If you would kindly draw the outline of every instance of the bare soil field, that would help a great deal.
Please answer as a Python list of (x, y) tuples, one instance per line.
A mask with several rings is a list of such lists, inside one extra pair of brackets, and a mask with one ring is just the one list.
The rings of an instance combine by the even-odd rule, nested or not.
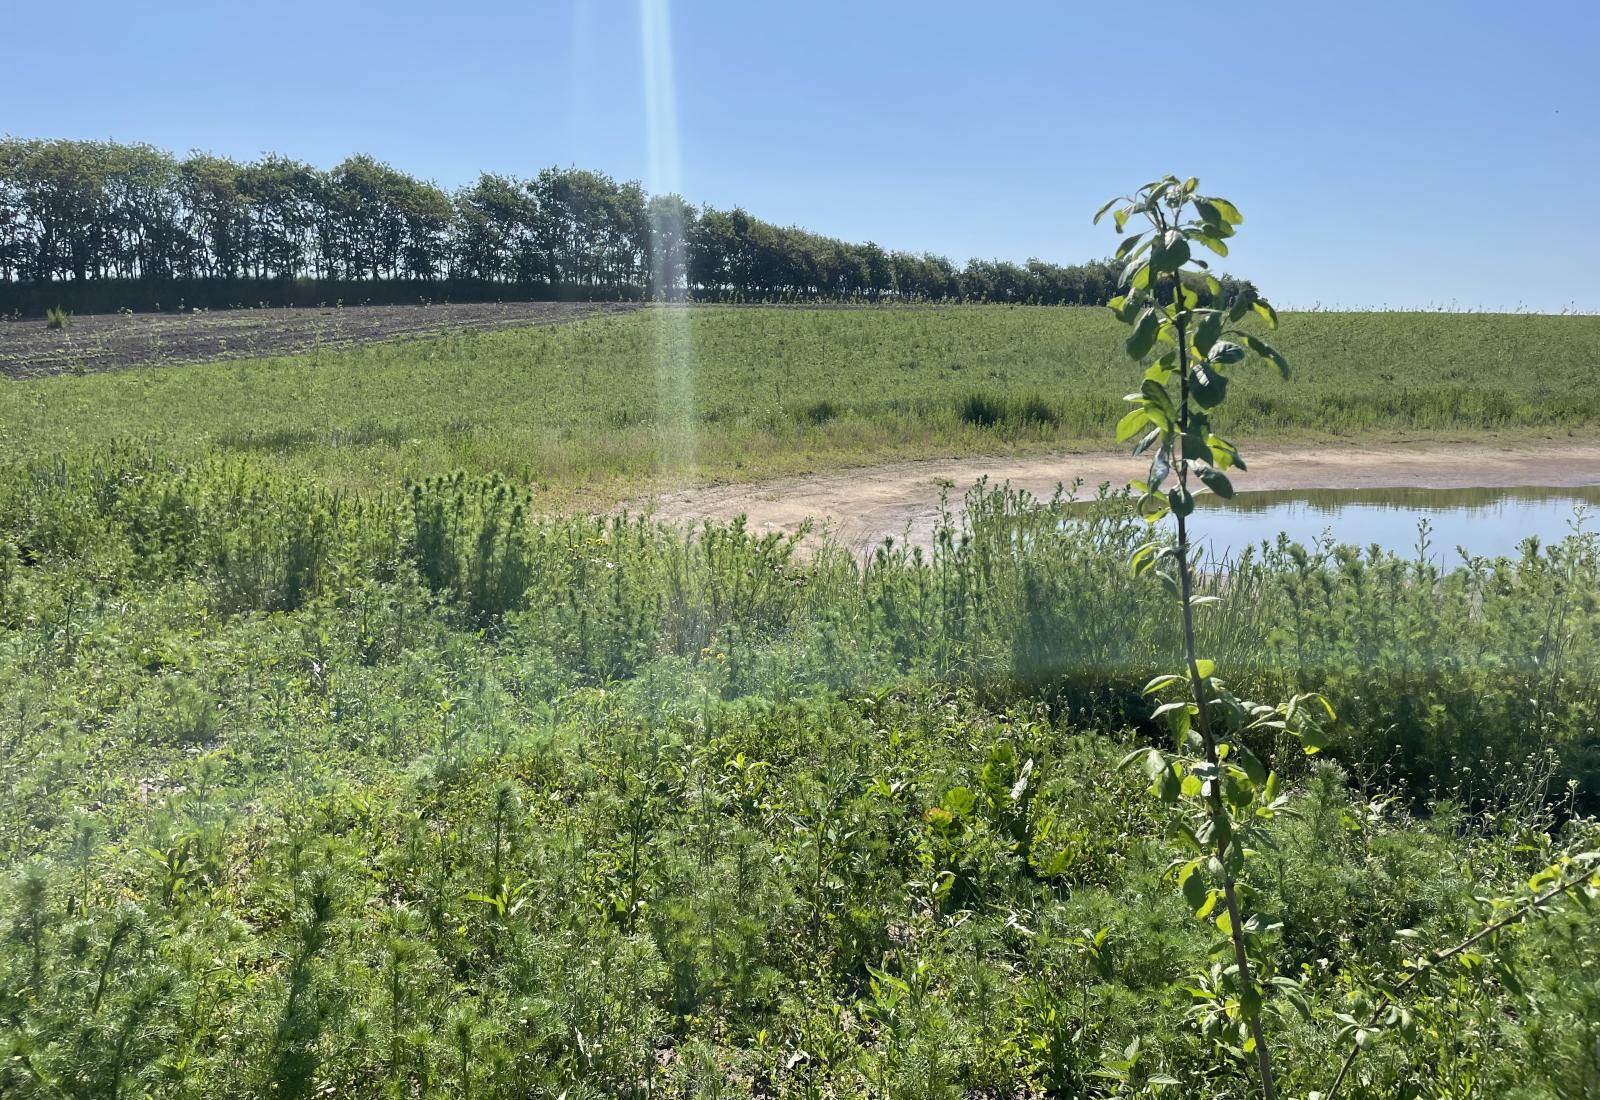
[(39, 319), (0, 321), (0, 376), (27, 378), (78, 371), (93, 372), (131, 367), (296, 354), (314, 349), (455, 332), (477, 332), (571, 321), (639, 308), (635, 303), (601, 302), (511, 302), (345, 307), (254, 309), (174, 314), (115, 314), (76, 316), (65, 330), (51, 330)]
[[(744, 514), (753, 531), (794, 533), (807, 523), (837, 543), (861, 554), (891, 537), (927, 547), (939, 522), (942, 497), (954, 515), (960, 515), (963, 496), (980, 478), (1048, 498), (1058, 486), (1080, 482), (1079, 496), (1092, 496), (1103, 483), (1118, 489), (1147, 469), (1148, 463), (1122, 452), (1088, 452), (1009, 458), (980, 457), (898, 463), (765, 482), (701, 486), (662, 493), (631, 502), (629, 511), (645, 511), (664, 522), (686, 525), (727, 521)], [(1238, 491), (1359, 488), (1573, 487), (1600, 484), (1600, 445), (1573, 441), (1481, 441), (1351, 445), (1347, 450), (1243, 446), (1251, 472), (1229, 471)]]

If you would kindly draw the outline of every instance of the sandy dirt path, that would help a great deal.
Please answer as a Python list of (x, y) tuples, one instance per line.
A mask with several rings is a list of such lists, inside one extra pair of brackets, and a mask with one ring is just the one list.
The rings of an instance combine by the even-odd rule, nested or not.
[[(1047, 497), (1059, 485), (1081, 478), (1085, 495), (1106, 482), (1118, 488), (1147, 469), (1147, 463), (1121, 452), (1053, 454), (1018, 458), (980, 457), (898, 463), (754, 483), (710, 485), (665, 492), (630, 502), (629, 508), (677, 525), (727, 521), (746, 514), (752, 530), (793, 532), (808, 520), (836, 542), (862, 552), (890, 536), (926, 545), (937, 522), (941, 492), (945, 490), (958, 513), (962, 495), (980, 478)], [(1576, 487), (1600, 484), (1600, 445), (1580, 441), (1388, 444), (1291, 450), (1284, 447), (1241, 447), (1252, 469), (1231, 475), (1237, 491), (1330, 488)]]

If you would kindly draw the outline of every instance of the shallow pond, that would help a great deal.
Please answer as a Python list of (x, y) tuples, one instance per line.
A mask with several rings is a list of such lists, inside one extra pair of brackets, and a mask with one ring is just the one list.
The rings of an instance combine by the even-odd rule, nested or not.
[(1533, 488), (1294, 490), (1242, 493), (1230, 502), (1207, 495), (1201, 496), (1193, 522), (1198, 540), (1214, 554), (1232, 554), (1252, 544), (1275, 540), (1281, 531), (1305, 545), (1323, 537), (1364, 547), (1374, 543), (1409, 558), (1417, 554), (1420, 522), (1428, 522), (1428, 558), (1448, 564), (1459, 559), (1458, 546), (1474, 556), (1517, 556), (1521, 541), (1535, 535), (1544, 543), (1558, 541), (1572, 532), (1574, 521), (1582, 521), (1584, 530), (1600, 530), (1600, 486), (1576, 488)]

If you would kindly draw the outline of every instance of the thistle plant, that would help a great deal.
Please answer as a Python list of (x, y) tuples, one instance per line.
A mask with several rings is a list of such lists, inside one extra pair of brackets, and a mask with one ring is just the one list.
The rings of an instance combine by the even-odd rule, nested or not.
[(1194, 253), (1197, 246), (1223, 256), (1243, 216), (1230, 201), (1197, 193), (1198, 181), (1168, 176), (1103, 206), (1094, 220), (1111, 212), (1118, 232), (1126, 234), (1130, 220), (1141, 219), (1146, 226), (1126, 236), (1116, 252), (1126, 290), (1109, 307), (1131, 330), (1124, 345), (1134, 361), (1151, 361), (1116, 431), (1119, 442), (1133, 442), (1133, 454), (1151, 456), (1147, 479), (1133, 482), (1139, 514), (1154, 527), (1170, 515), (1176, 522), (1176, 541), (1152, 540), (1137, 547), (1130, 561), (1135, 574), (1154, 573), (1178, 599), (1185, 668), (1152, 679), (1145, 694), (1169, 697), (1154, 710), (1174, 731), (1174, 749), (1140, 748), (1123, 762), (1143, 764), (1158, 798), (1187, 809), (1174, 831), (1185, 852), (1171, 868), (1186, 900), (1200, 919), (1213, 921), (1222, 935), (1212, 967), (1193, 982), (1201, 1028), (1222, 1048), (1242, 1059), (1254, 1056), (1266, 1100), (1276, 1097), (1272, 1059), (1261, 1019), (1266, 990), (1275, 986), (1298, 996), (1298, 983), (1275, 975), (1259, 946), (1272, 923), (1252, 910), (1244, 873), (1253, 831), (1285, 805), (1277, 778), (1247, 744), (1286, 731), (1298, 733), (1307, 752), (1317, 752), (1323, 743), (1320, 723), (1334, 719), (1333, 708), (1320, 694), (1305, 694), (1273, 707), (1235, 698), (1196, 644), (1195, 609), (1217, 597), (1196, 597), (1190, 525), (1198, 489), (1226, 498), (1234, 494), (1226, 470), (1246, 468), (1237, 446), (1213, 432), (1209, 413), (1225, 403), (1231, 369), (1252, 360), (1270, 365), (1287, 378), (1288, 362), (1273, 346), (1236, 326), (1252, 313), (1272, 329), (1279, 319), (1271, 305), (1246, 285), (1225, 303), (1221, 284)]

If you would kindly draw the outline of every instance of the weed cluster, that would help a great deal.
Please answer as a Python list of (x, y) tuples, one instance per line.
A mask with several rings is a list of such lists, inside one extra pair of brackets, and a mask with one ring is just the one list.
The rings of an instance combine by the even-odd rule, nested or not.
[[(1125, 564), (1144, 531), (1121, 501), (1068, 506), (983, 490), (926, 553), (885, 545), (867, 561), (730, 526), (681, 535), (632, 518), (534, 517), (525, 492), (494, 478), (440, 477), (397, 497), (349, 498), (250, 460), (177, 461), (160, 450), (128, 447), (20, 468), (0, 486), (0, 786), (0, 1053), (0, 1093), (10, 1096), (231, 1095), (934, 1096), (1248, 1093), (1246, 1062), (1216, 1055), (1196, 1002), (1172, 983), (1203, 964), (1211, 940), (1164, 878), (1167, 815), (1115, 761), (1130, 744), (1156, 737), (1140, 687), (1180, 652), (1166, 616)], [(1230, 594), (1199, 620), (1207, 650), (1263, 696), (1321, 685), (1345, 717), (1320, 771), (1269, 739), (1251, 747), (1282, 771), (1293, 811), (1264, 826), (1274, 864), (1256, 904), (1292, 918), (1263, 948), (1304, 995), (1274, 1028), (1289, 1092), (1311, 1089), (1371, 973), (1476, 925), (1562, 845), (1592, 831), (1600, 651), (1600, 553), (1582, 538), (1453, 571), (1340, 548), (1278, 545), (1198, 569), (1204, 590)], [(1600, 936), (1577, 909), (1503, 934), (1493, 973), (1469, 971), (1415, 1002), (1419, 1016), (1360, 1065), (1357, 1095), (1426, 1094), (1438, 1084), (1547, 1096), (1593, 1093), (1600, 1000), (1572, 975), (1600, 966)], [(1521, 771), (1483, 765), (1533, 755)]]
[(958, 405), (958, 414), (963, 423), (983, 428), (1036, 429), (1053, 429), (1061, 423), (1063, 416), (1052, 404), (1036, 394), (1017, 398), (980, 391), (966, 395)]

